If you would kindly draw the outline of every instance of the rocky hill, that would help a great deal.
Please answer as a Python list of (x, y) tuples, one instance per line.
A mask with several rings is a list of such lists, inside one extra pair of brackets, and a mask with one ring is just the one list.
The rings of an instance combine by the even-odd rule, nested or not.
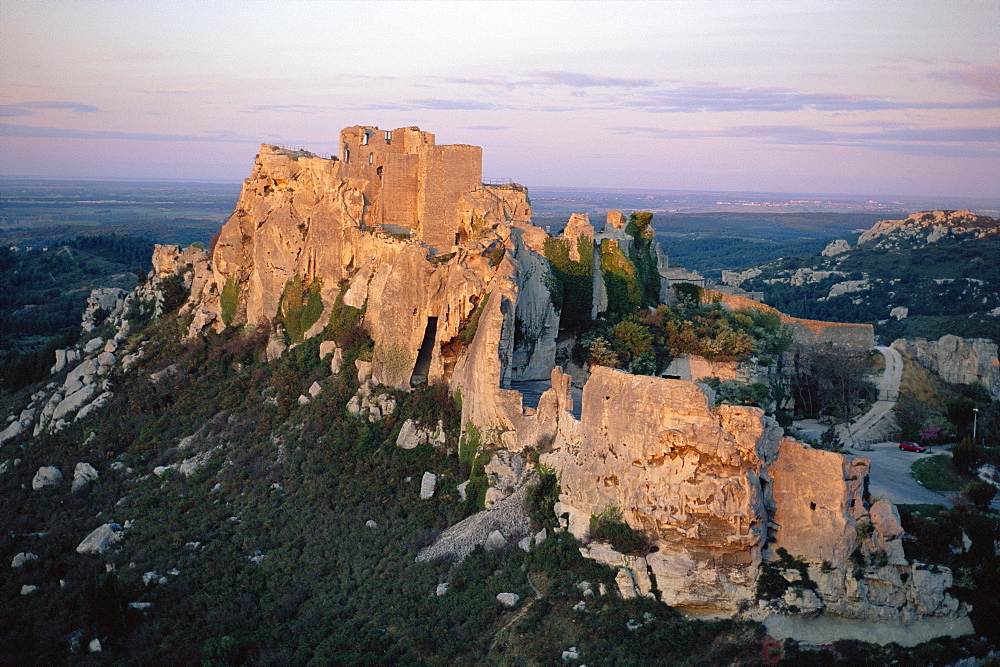
[[(652, 240), (648, 214), (611, 214), (603, 231), (576, 215), (557, 238), (531, 224), (528, 193), (521, 185), (483, 185), (477, 147), (437, 145), (429, 132), (356, 126), (341, 131), (341, 155), (331, 158), (263, 145), (234, 212), (210, 249), (157, 246), (149, 279), (130, 293), (96, 295), (81, 341), (61, 351), (48, 379), (6, 400), (10, 414), (0, 440), (1, 550), (12, 562), (2, 579), (4, 655), (19, 663), (65, 662), (271, 664), (549, 664), (675, 662), (691, 664), (768, 663), (802, 664), (796, 648), (769, 643), (760, 624), (777, 618), (826, 619), (900, 645), (974, 632), (968, 601), (981, 580), (914, 560), (895, 506), (865, 493), (869, 462), (797, 443), (762, 408), (719, 403), (709, 386), (662, 376), (674, 356), (737, 360), (784, 352), (790, 340), (817, 353), (871, 347), (871, 327), (782, 320), (735, 297), (700, 304), (697, 290), (671, 288)], [(942, 660), (968, 655), (972, 643), (915, 648)], [(684, 620), (672, 607), (730, 617), (712, 622)], [(538, 403), (529, 406), (521, 382), (542, 382)], [(991, 523), (972, 538), (975, 550), (997, 538)], [(891, 662), (907, 652), (898, 646), (869, 649)], [(576, 360), (577, 340), (590, 335), (589, 359)], [(166, 297), (178, 284), (190, 293), (181, 305)], [(972, 611), (988, 622), (991, 606), (977, 598)]]
[(726, 272), (722, 279), (728, 284), (763, 293), (766, 302), (791, 315), (834, 321), (871, 323), (882, 341), (887, 343), (899, 337), (936, 339), (945, 334), (1000, 341), (1000, 266), (994, 259), (1000, 255), (1000, 221), (966, 211), (935, 211), (914, 214), (902, 220), (883, 220), (861, 235), (854, 247), (844, 240), (834, 241), (820, 254), (802, 257), (790, 257), (741, 272)]

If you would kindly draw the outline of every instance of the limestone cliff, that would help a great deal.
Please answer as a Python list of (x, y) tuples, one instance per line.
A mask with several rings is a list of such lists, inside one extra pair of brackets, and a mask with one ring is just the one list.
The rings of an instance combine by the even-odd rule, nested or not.
[(995, 399), (1000, 398), (1000, 359), (998, 359), (998, 345), (987, 339), (965, 339), (952, 335), (945, 335), (935, 342), (920, 338), (914, 340), (898, 339), (891, 344), (893, 348), (910, 357), (937, 374), (946, 382), (958, 384), (967, 384), (977, 382), (983, 384)]

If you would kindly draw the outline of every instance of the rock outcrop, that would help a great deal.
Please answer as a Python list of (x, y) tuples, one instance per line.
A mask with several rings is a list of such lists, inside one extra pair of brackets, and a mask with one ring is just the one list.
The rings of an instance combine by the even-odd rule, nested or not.
[(935, 342), (920, 338), (914, 340), (898, 339), (891, 346), (902, 354), (909, 356), (928, 369), (936, 373), (947, 383), (966, 384), (977, 382), (983, 384), (995, 399), (1000, 399), (1000, 359), (998, 359), (998, 345), (987, 339), (965, 339), (952, 335), (945, 335)]
[(859, 237), (858, 245), (876, 240), (887, 235), (894, 235), (904, 237), (921, 237), (929, 243), (935, 242), (946, 236), (960, 234), (982, 238), (988, 235), (1000, 233), (1000, 220), (986, 216), (981, 216), (967, 210), (938, 210), (915, 213), (902, 220), (886, 220), (878, 222)]
[[(740, 600), (750, 599), (767, 533), (768, 513), (761, 484), (763, 471), (777, 456), (781, 431), (756, 408), (723, 405), (714, 409), (705, 393), (694, 383), (633, 375), (598, 366), (584, 387), (582, 417), (577, 427), (543, 460), (561, 472), (562, 512), (572, 508), (587, 518), (613, 506), (620, 509), (627, 524), (653, 537), (659, 550), (646, 558), (667, 603), (684, 606), (734, 609)], [(586, 529), (571, 518), (571, 530), (578, 534)]]

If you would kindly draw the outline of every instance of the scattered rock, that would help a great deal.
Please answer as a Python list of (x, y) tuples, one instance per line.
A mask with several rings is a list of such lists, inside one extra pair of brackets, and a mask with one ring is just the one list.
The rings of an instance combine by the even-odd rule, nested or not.
[(149, 602), (128, 602), (128, 607), (135, 610), (144, 611), (153, 607), (153, 603)]
[(88, 647), (89, 652), (94, 653), (102, 652), (102, 645), (99, 639), (95, 638), (89, 642)]
[(309, 388), (308, 392), (311, 397), (316, 397), (321, 393), (322, 389), (321, 385), (316, 381), (314, 381)]
[(71, 489), (74, 492), (84, 489), (93, 481), (99, 478), (99, 472), (90, 464), (86, 462), (77, 462), (75, 469)]
[(562, 652), (561, 656), (563, 661), (566, 662), (579, 659), (579, 653), (577, 647), (573, 646)]
[(821, 253), (821, 255), (829, 257), (844, 253), (849, 251), (851, 247), (848, 241), (841, 239), (831, 241)]
[(378, 528), (378, 525), (376, 521), (370, 519), (366, 522), (365, 526), (370, 529), (374, 529)]
[(154, 384), (159, 382), (166, 378), (176, 374), (179, 370), (179, 364), (171, 364), (161, 370), (149, 375), (150, 379)]
[(56, 486), (63, 480), (63, 475), (59, 469), (51, 466), (43, 466), (38, 469), (32, 481), (32, 490), (38, 490), (50, 486)]
[(123, 528), (118, 524), (114, 523), (106, 523), (92, 531), (77, 547), (76, 551), (81, 554), (103, 554), (109, 546), (121, 540)]
[(25, 596), (33, 593), (38, 590), (38, 586), (32, 585), (26, 585), (28, 584), (22, 586), (20, 591), (20, 595)]
[(147, 571), (142, 578), (144, 586), (149, 586), (153, 584), (158, 584), (162, 585), (168, 582), (167, 578), (155, 571)]
[(429, 472), (425, 472), (421, 480), (420, 497), (422, 499), (428, 499), (433, 497), (436, 489), (436, 475)]
[(102, 348), (105, 342), (103, 338), (99, 337), (95, 337), (86, 343), (83, 349), (84, 354), (88, 355), (93, 353)]
[(303, 394), (300, 394), (298, 398), (298, 404), (300, 405), (304, 405), (308, 403), (309, 403), (309, 397)]
[(461, 500), (466, 500), (467, 496), (467, 488), (470, 480), (466, 480), (458, 485), (457, 488), (458, 493)]
[(520, 599), (520, 596), (516, 594), (507, 592), (502, 592), (496, 595), (497, 600), (506, 607), (511, 608), (517, 605)]
[(449, 591), (450, 584), (446, 582), (442, 583), (439, 583), (436, 588), (435, 593), (438, 597), (445, 595)]
[(11, 564), (11, 568), (15, 569), (21, 567), (28, 562), (33, 561), (38, 559), (38, 556), (29, 552), (20, 552), (13, 557)]

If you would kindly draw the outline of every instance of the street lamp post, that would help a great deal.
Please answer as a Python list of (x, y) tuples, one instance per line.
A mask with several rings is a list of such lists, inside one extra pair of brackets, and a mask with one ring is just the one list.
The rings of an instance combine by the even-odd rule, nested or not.
[(973, 407), (974, 415), (973, 441), (974, 443), (976, 443), (977, 424), (979, 408), (978, 407), (974, 408)]

